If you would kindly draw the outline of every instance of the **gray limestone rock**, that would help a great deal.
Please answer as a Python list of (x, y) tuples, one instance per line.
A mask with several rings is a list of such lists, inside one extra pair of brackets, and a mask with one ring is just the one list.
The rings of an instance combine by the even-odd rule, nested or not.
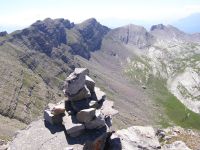
[(155, 132), (153, 128), (149, 126), (150, 127), (138, 126), (133, 126), (126, 129), (123, 129), (116, 132), (111, 138), (112, 139), (117, 137), (121, 139), (122, 149), (125, 150), (144, 150), (142, 149), (149, 150), (156, 150), (161, 149), (161, 146), (156, 136), (155, 137)]
[(89, 73), (88, 69), (84, 68), (75, 68), (74, 72), (70, 74), (67, 78), (64, 83), (64, 87), (63, 90), (65, 95), (68, 96), (77, 94), (84, 86), (85, 84), (85, 76)]
[(101, 92), (100, 88), (96, 87), (94, 88), (94, 92), (92, 96), (92, 97), (99, 102), (100, 102), (106, 98), (106, 94), (102, 91)]
[(90, 91), (89, 90), (86, 86), (82, 86), (84, 87), (76, 94), (72, 96), (68, 96), (68, 99), (71, 101), (76, 101), (86, 99), (90, 97), (91, 95)]
[(100, 117), (97, 117), (91, 121), (86, 123), (85, 124), (85, 128), (88, 129), (99, 129), (106, 126), (106, 124), (105, 120), (102, 116), (98, 116)]
[(77, 113), (76, 117), (79, 122), (86, 123), (91, 121), (95, 116), (95, 109), (93, 108), (88, 108), (90, 109), (85, 109), (80, 111), (80, 112)]
[(85, 129), (84, 125), (80, 123), (78, 123), (75, 117), (76, 116), (71, 116), (67, 115), (63, 117), (63, 123), (65, 127), (67, 134), (71, 137), (76, 137), (84, 133)]
[(85, 83), (87, 87), (90, 91), (90, 92), (94, 92), (95, 83), (93, 79), (92, 79), (88, 76), (86, 74), (86, 82)]

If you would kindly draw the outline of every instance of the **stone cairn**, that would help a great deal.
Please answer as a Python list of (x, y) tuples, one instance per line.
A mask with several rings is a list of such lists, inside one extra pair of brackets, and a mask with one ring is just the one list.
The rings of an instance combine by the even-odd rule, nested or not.
[(88, 76), (89, 72), (87, 68), (75, 68), (74, 72), (69, 75), (64, 82), (64, 86), (63, 91), (67, 99), (56, 104), (48, 104), (48, 106), (44, 112), (44, 117), (45, 121), (53, 125), (58, 124), (63, 124), (66, 130), (67, 134), (71, 137), (76, 137), (81, 135), (87, 130), (96, 130), (101, 128), (106, 127), (107, 131), (108, 131), (112, 124), (111, 122), (112, 116), (119, 112), (113, 108), (113, 102), (106, 99), (106, 95), (100, 88), (96, 87), (93, 79)]

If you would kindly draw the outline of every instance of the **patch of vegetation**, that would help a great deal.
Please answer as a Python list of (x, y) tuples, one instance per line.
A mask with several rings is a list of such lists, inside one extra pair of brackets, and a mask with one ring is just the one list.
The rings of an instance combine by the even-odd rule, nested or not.
[(147, 62), (146, 58), (143, 58), (143, 59), (136, 56), (135, 56), (133, 60), (128, 66), (125, 71), (125, 74), (129, 76), (130, 78), (134, 78), (138, 80), (141, 84), (142, 81), (142, 83), (146, 83), (148, 79), (148, 77), (152, 69), (150, 65)]
[[(196, 129), (200, 130), (200, 115), (196, 113), (193, 112), (184, 106), (174, 95), (170, 93), (165, 85), (165, 81), (161, 79), (156, 78), (152, 76), (149, 79), (147, 86), (153, 90), (153, 97), (155, 98), (156, 102), (162, 104), (163, 108), (164, 107), (166, 114), (170, 120), (168, 121), (171, 121), (177, 125), (178, 125), (184, 128), (189, 128)], [(166, 122), (162, 122), (161, 124), (167, 125)]]
[(79, 34), (75, 31), (71, 30), (66, 30), (67, 36), (67, 43), (70, 45), (78, 42), (79, 40), (80, 35), (76, 35)]
[(144, 70), (138, 70), (138, 68), (134, 68), (133, 66), (128, 66), (126, 71), (126, 75), (128, 75), (131, 79), (136, 80), (134, 79), (138, 80), (137, 77), (138, 75), (142, 80), (142, 84), (146, 84), (152, 96), (155, 100), (157, 104), (160, 104), (164, 110), (165, 116), (159, 116), (158, 115), (159, 119), (158, 123), (164, 127), (167, 127), (172, 125), (170, 124), (175, 124), (184, 128), (187, 128), (196, 129), (200, 130), (200, 115), (196, 113), (193, 112), (187, 108), (167, 89), (166, 84), (166, 80), (153, 76), (155, 75), (150, 74), (147, 81), (143, 80), (146, 75), (146, 73), (142, 71)]

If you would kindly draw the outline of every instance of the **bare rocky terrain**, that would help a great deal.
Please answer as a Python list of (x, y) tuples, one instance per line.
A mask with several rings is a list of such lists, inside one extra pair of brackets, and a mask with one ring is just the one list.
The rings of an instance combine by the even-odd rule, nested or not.
[(120, 129), (136, 125), (149, 125), (167, 127), (165, 126), (177, 125), (188, 128), (200, 129), (199, 103), (200, 79), (199, 73), (200, 69), (199, 65), (200, 61), (200, 37), (196, 34), (187, 34), (171, 26), (158, 25), (152, 26), (151, 31), (147, 31), (145, 28), (134, 25), (129, 25), (113, 29), (103, 26), (94, 19), (89, 19), (80, 24), (76, 24), (64, 19), (52, 19), (48, 18), (42, 21), (37, 21), (28, 28), (8, 34), (1, 34), (0, 39), (0, 91), (1, 95), (0, 102), (0, 118), (1, 122), (6, 122), (7, 126), (6, 131), (4, 126), (0, 125), (0, 138), (4, 141), (10, 140), (16, 131), (23, 128), (37, 118), (42, 115), (44, 109), (49, 102), (57, 103), (65, 98), (62, 91), (64, 79), (72, 72), (75, 67), (85, 67), (91, 70), (89, 74), (95, 81), (107, 94), (107, 98), (115, 102), (115, 106), (119, 113), (113, 120), (113, 125), (115, 129)]

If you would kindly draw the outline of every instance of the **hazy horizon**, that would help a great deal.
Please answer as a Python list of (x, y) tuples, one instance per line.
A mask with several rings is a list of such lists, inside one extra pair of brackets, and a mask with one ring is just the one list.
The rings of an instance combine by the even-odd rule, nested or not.
[(163, 1), (157, 0), (153, 0), (149, 1), (143, 0), (137, 1), (139, 0), (103, 0), (99, 1), (95, 0), (83, 0), (85, 1), (77, 0), (72, 1), (66, 0), (44, 0), (42, 1), (38, 0), (30, 1), (24, 0), (12, 1), (5, 1), (1, 0), (0, 12), (0, 31), (5, 30), (9, 32), (27, 27), (28, 26), (37, 20), (42, 20), (46, 18), (64, 18), (76, 23), (79, 23), (89, 18), (95, 18), (102, 24), (112, 28), (123, 25), (133, 23), (133, 24), (142, 25), (148, 28), (150, 25), (162, 23), (165, 24), (170, 24), (177, 20), (181, 19), (195, 13), (200, 13), (200, 1), (198, 2), (195, 0), (167, 0)]

